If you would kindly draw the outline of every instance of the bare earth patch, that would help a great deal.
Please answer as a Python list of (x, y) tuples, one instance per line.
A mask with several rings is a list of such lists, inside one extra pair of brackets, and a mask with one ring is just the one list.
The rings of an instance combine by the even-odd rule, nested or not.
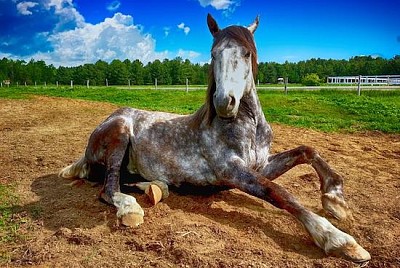
[[(71, 186), (69, 181), (56, 177), (59, 169), (73, 162), (83, 153), (91, 131), (117, 107), (111, 104), (54, 98), (37, 97), (30, 100), (14, 100), (0, 99), (0, 160), (1, 166), (0, 183), (15, 183), (20, 202), (14, 219), (21, 224), (14, 242), (0, 243), (0, 266), (15, 266), (30, 265), (47, 267), (355, 267), (352, 263), (333, 257), (328, 257), (314, 244), (300, 225), (292, 216), (264, 202), (235, 190), (227, 191), (209, 196), (181, 195), (173, 192), (169, 198), (153, 207), (145, 194), (133, 193), (145, 211), (145, 223), (135, 230), (117, 226), (115, 208), (98, 201), (97, 197), (100, 187), (86, 184)], [(330, 164), (345, 177), (345, 192), (347, 200), (353, 211), (355, 222), (340, 222), (330, 219), (337, 226), (350, 234), (371, 253), (372, 258), (367, 267), (400, 267), (400, 135), (388, 135), (372, 132), (360, 134), (327, 134), (315, 131), (294, 128), (274, 124), (273, 128), (275, 136), (273, 151), (277, 152), (305, 144), (315, 147)], [(294, 169), (277, 180), (314, 212), (321, 213), (320, 195), (318, 178), (310, 167), (302, 166)]]

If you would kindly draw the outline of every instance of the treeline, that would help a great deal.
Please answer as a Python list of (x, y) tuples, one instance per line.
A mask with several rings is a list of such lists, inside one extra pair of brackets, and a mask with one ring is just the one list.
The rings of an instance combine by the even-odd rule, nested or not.
[(12, 84), (24, 84), (45, 83), (69, 85), (71, 80), (76, 84), (86, 85), (88, 79), (91, 85), (105, 85), (106, 82), (109, 85), (126, 85), (129, 83), (133, 85), (137, 85), (154, 84), (154, 80), (157, 79), (157, 84), (172, 85), (186, 84), (186, 77), (193, 84), (207, 84), (208, 64), (203, 65), (191, 63), (189, 60), (184, 60), (177, 58), (170, 60), (166, 59), (162, 61), (156, 60), (145, 65), (141, 61), (137, 60), (132, 61), (128, 60), (121, 61), (116, 59), (109, 63), (100, 60), (93, 64), (86, 64), (74, 67), (67, 67), (61, 66), (57, 68), (52, 65), (47, 65), (44, 61), (40, 61), (31, 60), (28, 62), (3, 58), (0, 62), (0, 80), (10, 79)]
[(397, 55), (391, 59), (385, 59), (380, 57), (374, 58), (370, 56), (359, 56), (348, 59), (350, 60), (316, 59), (312, 59), (295, 63), (285, 62), (284, 64), (274, 63), (260, 63), (259, 67), (258, 80), (270, 83), (276, 83), (278, 77), (288, 77), (289, 83), (302, 83), (303, 79), (309, 74), (316, 74), (322, 82), (326, 82), (326, 78), (329, 76), (345, 76), (368, 75), (400, 75), (400, 55)]
[[(153, 84), (156, 78), (159, 85), (178, 85), (185, 84), (187, 78), (190, 84), (207, 84), (209, 64), (196, 64), (178, 57), (172, 60), (167, 59), (150, 62), (145, 65), (139, 60), (132, 61), (128, 60), (121, 61), (117, 59), (109, 63), (100, 60), (93, 64), (86, 64), (74, 67), (67, 67), (61, 66), (57, 68), (52, 65), (48, 65), (43, 61), (30, 60), (29, 62), (4, 58), (0, 60), (0, 81), (10, 80), (13, 85), (17, 84), (21, 85), (25, 84), (29, 85), (46, 83), (53, 84), (69, 85), (71, 80), (76, 84), (85, 85), (88, 79), (91, 85), (105, 85), (106, 81), (110, 85), (140, 85)], [(273, 62), (260, 62), (257, 78), (260, 83), (276, 83), (279, 77), (288, 77), (290, 83), (301, 83), (305, 76), (309, 74), (317, 74), (322, 83), (326, 81), (326, 77), (331, 76), (364, 75), (381, 75), (400, 74), (400, 54), (391, 59), (375, 58), (370, 56), (354, 57), (348, 60), (312, 59), (295, 63), (287, 62), (281, 64)]]

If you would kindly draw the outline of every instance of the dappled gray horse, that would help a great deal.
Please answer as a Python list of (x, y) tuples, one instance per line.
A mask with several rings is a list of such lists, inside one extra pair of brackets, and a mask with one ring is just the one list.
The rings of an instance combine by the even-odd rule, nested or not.
[(90, 137), (84, 156), (75, 163), (63, 169), (60, 173), (60, 177), (93, 178), (104, 172), (104, 185), (101, 197), (118, 208), (117, 217), (134, 213), (136, 204), (132, 196), (120, 193), (121, 184), (126, 183), (126, 178), (120, 178), (121, 171), (126, 169), (132, 174), (138, 174), (148, 182), (177, 187), (188, 184), (194, 187), (210, 186), (225, 188), (235, 188), (266, 201), (279, 208), (287, 211), (300, 221), (317, 245), (328, 254), (339, 256), (358, 262), (369, 261), (370, 255), (351, 236), (336, 228), (325, 218), (310, 211), (302, 205), (283, 187), (272, 181), (295, 166), (301, 164), (310, 164), (319, 175), (322, 205), (325, 210), (338, 219), (345, 219), (350, 213), (343, 194), (343, 178), (327, 164), (313, 148), (303, 146), (276, 154), (270, 154), (272, 131), (264, 116), (256, 91), (254, 79), (257, 69), (257, 54), (253, 36), (259, 22), (258, 18), (248, 27), (232, 26), (221, 30), (212, 16), (208, 14), (207, 21), (209, 29), (214, 38), (211, 53), (212, 57), (206, 101), (196, 113), (187, 116), (125, 108), (118, 109), (96, 128)]

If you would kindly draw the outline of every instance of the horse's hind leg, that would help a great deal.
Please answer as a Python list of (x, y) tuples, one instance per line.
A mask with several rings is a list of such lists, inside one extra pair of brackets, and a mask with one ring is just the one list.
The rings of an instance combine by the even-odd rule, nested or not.
[(274, 180), (281, 175), (295, 166), (301, 164), (310, 164), (316, 171), (319, 177), (320, 183), (320, 189), (322, 194), (321, 198), (324, 209), (338, 219), (344, 219), (351, 216), (351, 213), (344, 199), (343, 190), (343, 178), (327, 164), (313, 148), (305, 146), (301, 146), (294, 149), (275, 154), (270, 156), (268, 164), (264, 168), (262, 172), (263, 175), (270, 180)]
[(118, 117), (117, 118), (111, 119), (104, 123), (94, 131), (90, 138), (86, 153), (87, 157), (94, 162), (99, 162), (105, 166), (105, 174), (104, 185), (100, 195), (101, 198), (108, 203), (114, 205), (117, 209), (117, 217), (122, 219), (122, 223), (126, 225), (133, 226), (137, 225), (143, 222), (143, 217), (144, 213), (134, 197), (120, 192), (120, 176), (121, 168), (125, 154), (130, 144), (131, 128), (128, 122), (122, 118)]

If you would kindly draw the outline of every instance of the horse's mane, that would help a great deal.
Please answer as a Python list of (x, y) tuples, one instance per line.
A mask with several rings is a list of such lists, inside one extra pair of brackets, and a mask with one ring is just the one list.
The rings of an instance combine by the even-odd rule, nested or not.
[[(254, 40), (253, 35), (247, 28), (240, 26), (230, 26), (221, 30), (215, 34), (212, 49), (217, 46), (222, 42), (228, 39), (234, 40), (240, 45), (246, 48), (251, 52), (252, 62), (252, 66), (253, 78), (255, 79), (257, 72), (258, 68), (257, 61), (257, 52)], [(216, 115), (216, 111), (213, 102), (213, 96), (216, 90), (216, 86), (215, 79), (213, 71), (213, 66), (214, 62), (212, 60), (209, 67), (208, 84), (206, 99), (204, 105), (193, 115), (191, 125), (194, 127), (199, 127), (201, 123), (205, 120), (206, 124), (211, 124)], [(243, 98), (240, 105), (242, 106)]]

